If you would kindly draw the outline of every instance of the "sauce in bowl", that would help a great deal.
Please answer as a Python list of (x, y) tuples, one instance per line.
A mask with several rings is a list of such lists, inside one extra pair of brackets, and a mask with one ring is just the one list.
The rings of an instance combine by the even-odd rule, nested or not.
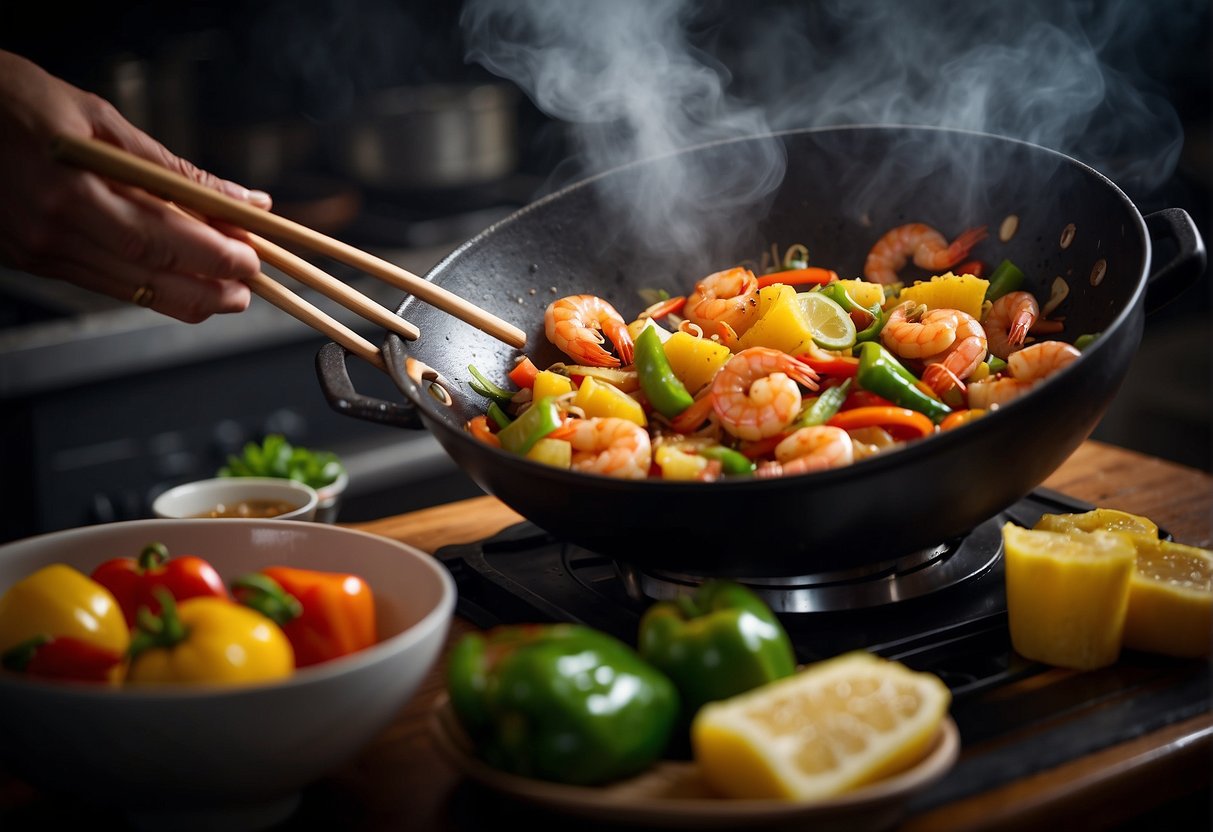
[(205, 518), (268, 518), (280, 515), (295, 510), (298, 506), (287, 501), (250, 499), (229, 505), (221, 503), (211, 510), (194, 516)]

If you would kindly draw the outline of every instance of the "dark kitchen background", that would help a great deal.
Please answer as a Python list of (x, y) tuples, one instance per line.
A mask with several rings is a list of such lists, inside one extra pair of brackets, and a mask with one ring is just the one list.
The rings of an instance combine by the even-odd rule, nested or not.
[[(74, 84), (103, 95), (170, 149), (220, 175), (273, 193), (277, 211), (422, 273), (460, 242), (529, 201), (585, 173), (594, 163), (577, 156), (568, 124), (541, 111), (526, 90), (469, 59), (459, 3), (388, 0), (230, 2), (86, 4), (48, 25), (36, 4), (6, 3), (0, 11), (0, 47), (24, 54)], [(343, 417), (326, 406), (312, 364), (325, 339), (256, 298), (249, 312), (192, 326), (50, 281), (0, 268), (0, 540), (89, 523), (147, 516), (151, 497), (177, 482), (212, 475), (230, 453), (270, 432), (342, 455), (352, 478), (340, 520), (364, 520), (480, 493), (429, 437)], [(1119, 183), (1144, 214), (1168, 207), (1184, 207), (1209, 241), (1213, 186), (1210, 129), (1210, 4), (1168, 0), (1156, 3), (1030, 3), (1014, 12), (1025, 27), (1035, 12), (1065, 13), (1090, 24), (1092, 41), (1113, 76), (1142, 91), (1171, 122), (1183, 146), (1169, 159), (1128, 143), (1104, 159), (1084, 158)], [(1094, 437), (1207, 470), (1212, 467), (1210, 280), (1207, 274), (1148, 321), (1144, 342), (1123, 388)], [(828, 67), (829, 46), (848, 42), (840, 7), (870, 18), (882, 3), (709, 2), (683, 5), (688, 43), (729, 69), (729, 91), (760, 98), (798, 65), (785, 59), (777, 73), (752, 53), (760, 26), (812, 32), (812, 67)], [(319, 264), (395, 309), (400, 292), (330, 262)], [(350, 368), (362, 392), (397, 399), (388, 379), (353, 360)], [(1165, 168), (1165, 177), (1120, 176), (1114, 153)], [(305, 290), (303, 294), (376, 342), (383, 333)], [(1111, 95), (1092, 118), (1122, 124), (1129, 112)], [(908, 4), (927, 26), (953, 4)], [(1127, 24), (1108, 27), (1109, 8), (1123, 11)], [(991, 31), (993, 50), (1005, 32)]]

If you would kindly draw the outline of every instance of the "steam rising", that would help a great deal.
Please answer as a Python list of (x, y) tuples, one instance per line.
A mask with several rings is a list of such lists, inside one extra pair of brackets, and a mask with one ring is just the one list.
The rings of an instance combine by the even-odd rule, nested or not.
[[(669, 0), (469, 0), (461, 18), (469, 59), (520, 86), (541, 110), (569, 125), (575, 153), (561, 172), (566, 180), (708, 142), (743, 136), (768, 137), (741, 145), (751, 156), (723, 169), (696, 170), (689, 159), (660, 167), (662, 177), (644, 180), (642, 193), (617, 194), (620, 220), (658, 230), (664, 242), (688, 251), (731, 230), (730, 217), (744, 207), (758, 205), (779, 186), (786, 164), (780, 142), (769, 132), (795, 128), (879, 123), (947, 126), (1008, 136), (1052, 148), (1091, 164), (1127, 189), (1156, 187), (1173, 173), (1183, 140), (1178, 115), (1131, 61), (1134, 51), (1155, 50), (1199, 17), (1193, 3), (1025, 1), (1015, 3), (834, 0), (794, 3), (746, 3), (744, 13), (721, 15), (728, 5)], [(924, 170), (934, 170), (939, 160), (924, 160)], [(962, 171), (965, 160), (949, 160)]]

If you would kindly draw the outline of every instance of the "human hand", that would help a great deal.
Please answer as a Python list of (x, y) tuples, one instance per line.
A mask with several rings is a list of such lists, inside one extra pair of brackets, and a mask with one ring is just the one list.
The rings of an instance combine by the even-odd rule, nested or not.
[(148, 194), (55, 161), (49, 153), (53, 137), (63, 134), (104, 140), (227, 195), (266, 209), (271, 205), (268, 195), (213, 176), (177, 156), (128, 122), (109, 102), (66, 83), (20, 56), (0, 50), (0, 183), (0, 261), (20, 270), (73, 283), (91, 291), (138, 304), (192, 324), (218, 313), (242, 312), (248, 305), (251, 293), (245, 282), (260, 270), (259, 258), (250, 246)]

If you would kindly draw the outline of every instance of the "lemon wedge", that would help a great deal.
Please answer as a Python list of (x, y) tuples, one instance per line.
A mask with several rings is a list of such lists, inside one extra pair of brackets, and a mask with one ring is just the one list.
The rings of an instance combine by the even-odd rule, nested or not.
[(1007, 521), (1002, 528), (1005, 553), (1006, 591), (1009, 629), (1014, 650), (1025, 658), (1060, 667), (1085, 670), (1111, 665), (1119, 658), (1136, 552), (1129, 536), (1102, 530), (1072, 533), (1022, 528)]
[(1136, 538), (1132, 539), (1136, 547), (1136, 568), (1131, 579), (1123, 638), (1124, 647), (1176, 657), (1198, 657), (1210, 655), (1213, 638), (1213, 551), (1169, 541)]
[(835, 796), (906, 769), (923, 757), (944, 720), (951, 702), (951, 692), (939, 678), (860, 650), (809, 666), (798, 673), (731, 698), (707, 704), (696, 714), (691, 731), (693, 757), (708, 785), (725, 797), (812, 800)]
[(1084, 513), (1043, 515), (1034, 528), (1071, 533), (1107, 531), (1127, 536), (1135, 547), (1136, 560), (1129, 586), (1129, 593), (1122, 644), (1132, 649), (1178, 657), (1202, 657), (1213, 653), (1213, 551), (1159, 539), (1157, 525), (1149, 518), (1113, 509), (1096, 508)]
[(852, 348), (856, 342), (857, 332), (853, 320), (840, 304), (818, 292), (804, 292), (797, 294), (797, 299), (810, 330), (812, 340), (821, 348), (831, 350), (840, 350)]

